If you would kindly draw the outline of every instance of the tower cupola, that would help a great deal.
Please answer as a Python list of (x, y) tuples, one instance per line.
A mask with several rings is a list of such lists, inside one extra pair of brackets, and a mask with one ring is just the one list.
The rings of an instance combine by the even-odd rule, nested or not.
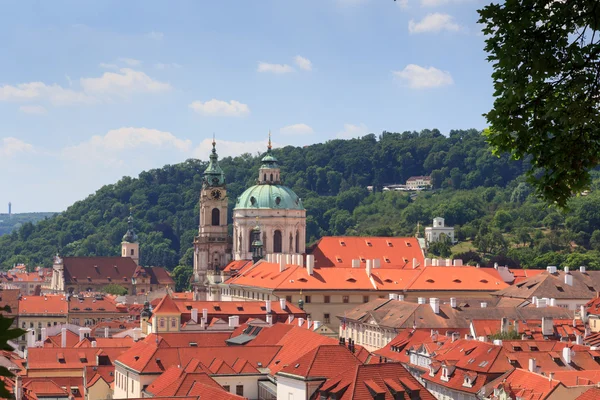
[(280, 169), (278, 165), (278, 161), (276, 157), (272, 154), (272, 150), (271, 135), (269, 131), (269, 139), (268, 143), (267, 152), (265, 156), (261, 160), (261, 166), (259, 170), (259, 176), (258, 180), (259, 184), (279, 185), (283, 183), (282, 182), (280, 176)]
[(216, 142), (213, 136), (212, 147), (212, 151), (209, 157), (209, 164), (204, 172), (203, 185), (206, 187), (217, 187), (224, 186), (225, 182), (225, 175), (218, 162), (218, 155), (216, 151)]

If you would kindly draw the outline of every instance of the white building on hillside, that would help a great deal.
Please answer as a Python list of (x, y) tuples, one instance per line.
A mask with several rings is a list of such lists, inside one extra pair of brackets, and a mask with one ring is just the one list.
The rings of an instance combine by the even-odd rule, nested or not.
[(444, 218), (440, 217), (433, 218), (433, 226), (425, 228), (425, 237), (427, 244), (439, 241), (443, 238), (448, 237), (451, 243), (455, 243), (454, 236), (454, 227), (446, 227), (445, 224)]

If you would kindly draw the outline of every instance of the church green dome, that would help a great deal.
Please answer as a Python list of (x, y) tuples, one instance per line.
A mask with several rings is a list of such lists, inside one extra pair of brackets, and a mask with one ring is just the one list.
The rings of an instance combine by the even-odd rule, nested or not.
[(234, 209), (250, 209), (254, 208), (261, 209), (285, 209), (304, 210), (302, 200), (289, 188), (281, 185), (264, 184), (252, 186), (245, 191), (238, 198)]

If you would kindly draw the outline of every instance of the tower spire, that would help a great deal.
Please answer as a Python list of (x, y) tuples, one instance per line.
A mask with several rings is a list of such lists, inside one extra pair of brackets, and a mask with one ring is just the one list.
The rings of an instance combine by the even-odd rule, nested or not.
[(268, 146), (268, 150), (269, 152), (272, 148), (271, 137), (271, 132), (269, 128), (269, 133)]
[(216, 151), (216, 143), (215, 134), (213, 133), (212, 145), (212, 149), (211, 153), (209, 157), (209, 164), (204, 173), (204, 186), (220, 186), (224, 185), (225, 181), (225, 177), (223, 172), (219, 165), (218, 160), (218, 155)]

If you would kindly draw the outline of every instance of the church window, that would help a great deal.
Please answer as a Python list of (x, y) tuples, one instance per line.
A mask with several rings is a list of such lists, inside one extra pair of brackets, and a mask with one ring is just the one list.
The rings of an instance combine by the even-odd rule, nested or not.
[(270, 177), (270, 181), (273, 181), (273, 175), (271, 172)]
[(131, 249), (131, 253), (130, 251), (132, 257), (133, 255), (134, 257), (134, 249)]
[(279, 205), (281, 201), (281, 198), (280, 197), (276, 197), (275, 201), (276, 205)]
[(279, 229), (274, 232), (273, 241), (274, 241), (273, 246), (273, 252), (276, 253), (282, 253), (282, 233)]
[(254, 205), (256, 204), (256, 198), (252, 196), (250, 199), (251, 204)]
[(267, 181), (267, 176), (268, 175), (264, 174), (264, 178), (263, 181)]
[(176, 323), (177, 319), (175, 318), (171, 318), (171, 328), (175, 328), (176, 327)]
[(165, 318), (160, 318), (159, 320), (159, 324), (160, 328), (164, 328), (165, 326)]
[(300, 232), (296, 231), (295, 244), (295, 253), (299, 254), (300, 253), (299, 246), (299, 233)]
[(293, 237), (292, 233), (290, 233), (289, 238), (289, 244), (288, 251), (291, 253), (293, 250), (292, 244), (293, 242)]
[(219, 226), (220, 224), (220, 210), (217, 208), (213, 208), (212, 213), (212, 226)]

